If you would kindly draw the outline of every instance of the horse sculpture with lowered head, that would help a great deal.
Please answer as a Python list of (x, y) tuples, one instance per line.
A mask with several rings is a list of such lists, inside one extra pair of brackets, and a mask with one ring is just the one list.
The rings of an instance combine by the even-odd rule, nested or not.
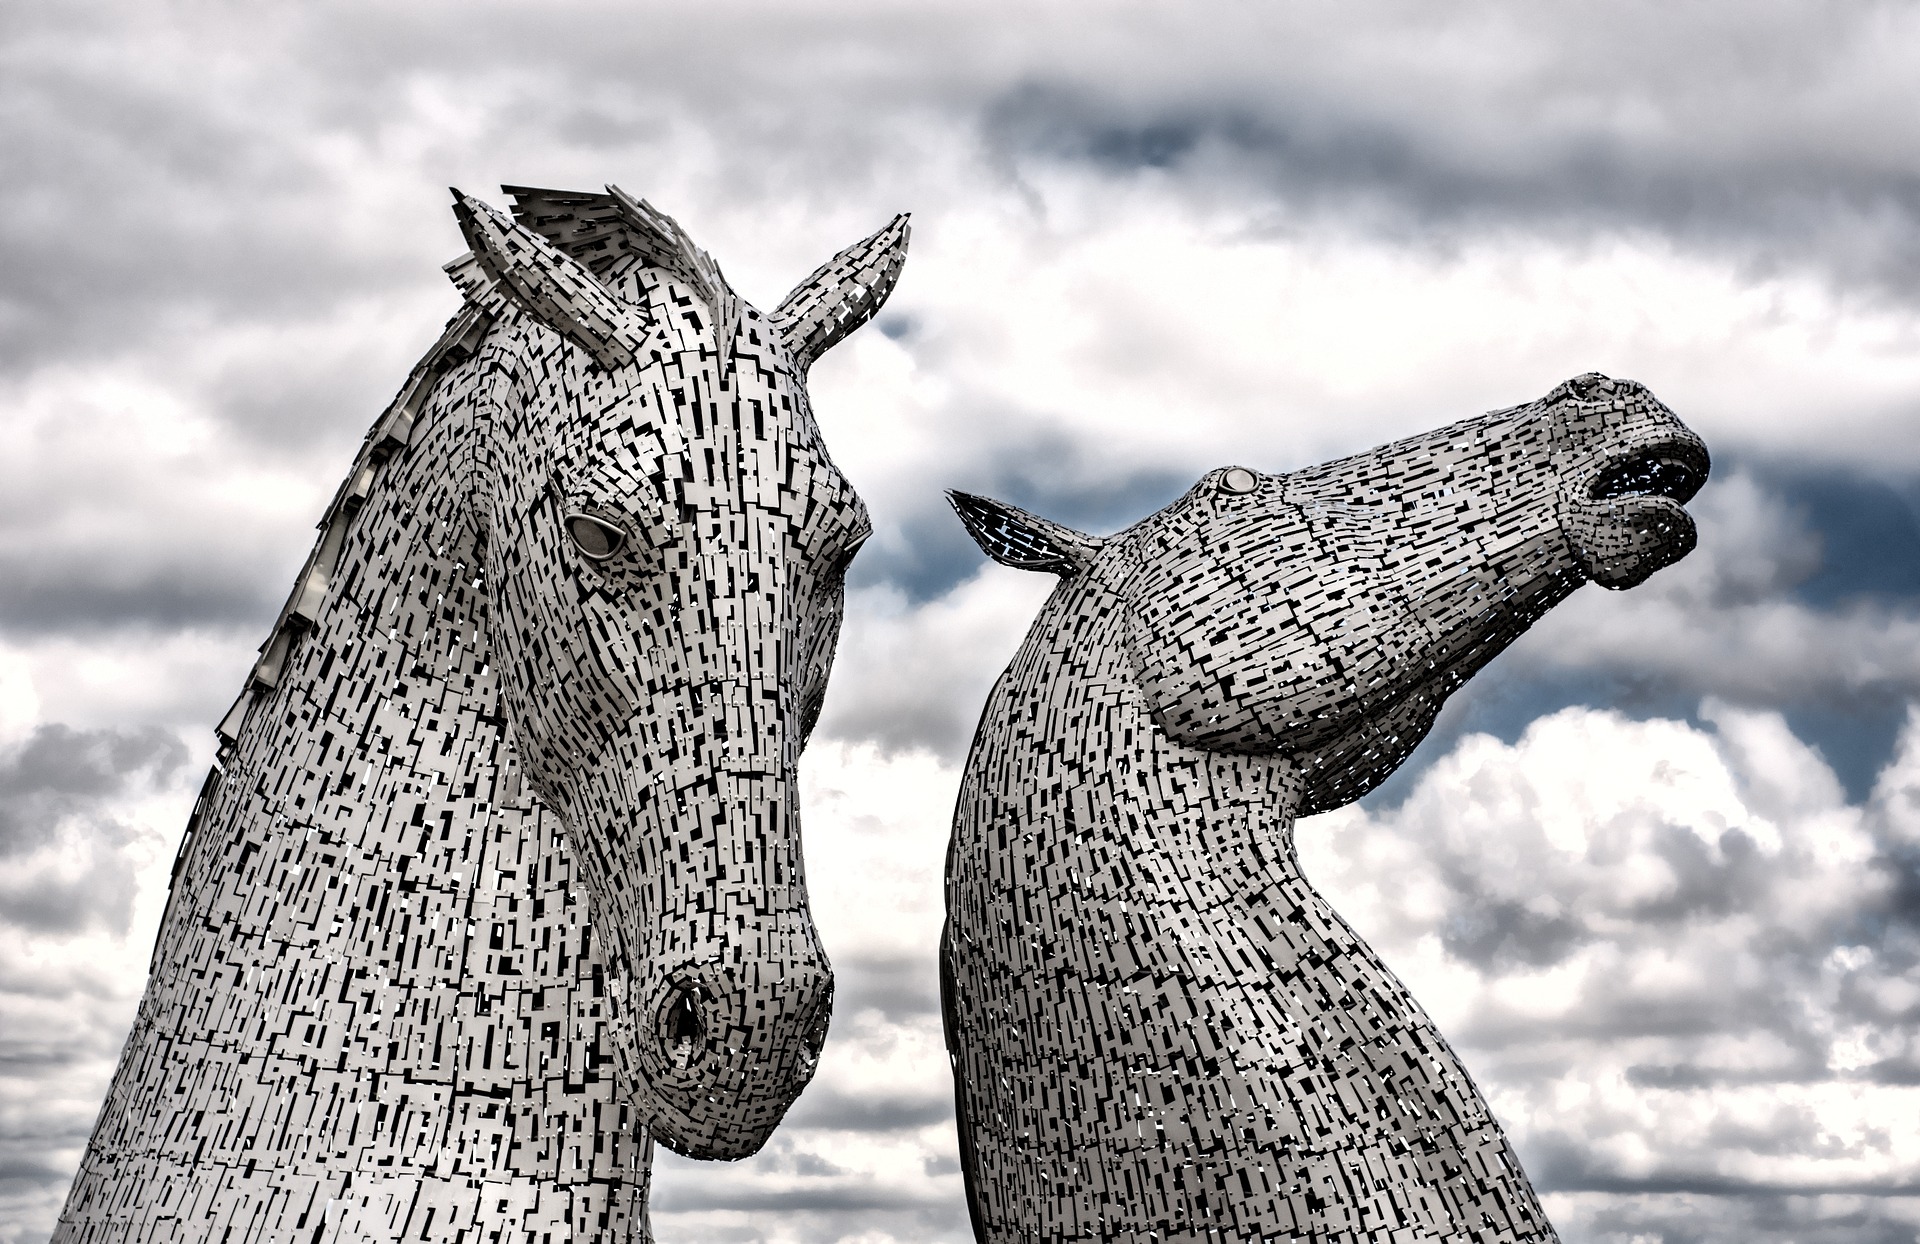
[(1581, 583), (1630, 588), (1692, 549), (1696, 531), (1683, 507), (1709, 470), (1705, 446), (1640, 385), (1586, 374), (1542, 399), (1314, 468), (1272, 476), (1237, 467), (1215, 470), (1172, 505), (1111, 538), (1094, 538), (996, 501), (954, 493), (961, 519), (995, 560), (1062, 578), (988, 702), (963, 776), (948, 863), (942, 982), (969, 1204), (979, 1240), (1299, 1240), (1323, 1244), (1546, 1241), (1556, 1238), (1502, 1131), (1455, 1055), (1397, 978), (1307, 883), (1294, 856), (1293, 819), (1347, 804), (1385, 780), (1427, 731), (1444, 699)]
[(604, 195), (512, 188), (518, 221), (456, 191), (455, 211), (472, 252), (448, 267), (466, 303), (368, 436), (245, 691), (221, 727), (222, 749), (190, 822), (135, 1025), (54, 1238), (64, 1241), (644, 1239), (651, 1140), (696, 1157), (735, 1158), (758, 1150), (812, 1074), (831, 1010), (832, 974), (808, 914), (794, 769), (821, 703), (840, 623), (844, 570), (869, 528), (861, 502), (825, 452), (804, 385), (811, 362), (880, 309), (898, 276), (909, 233), (903, 216), (822, 266), (767, 316), (747, 306), (672, 220), (610, 186)]

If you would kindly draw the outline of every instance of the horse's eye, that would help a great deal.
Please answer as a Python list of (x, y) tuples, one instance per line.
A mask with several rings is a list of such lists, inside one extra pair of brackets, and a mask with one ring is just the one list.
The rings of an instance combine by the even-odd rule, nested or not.
[(1259, 487), (1259, 481), (1254, 472), (1242, 467), (1234, 467), (1226, 471), (1221, 477), (1219, 483), (1222, 490), (1234, 494), (1244, 494), (1253, 492)]
[(618, 526), (590, 515), (573, 514), (566, 517), (565, 524), (568, 534), (583, 555), (595, 561), (609, 559), (619, 552), (626, 539), (626, 532)]

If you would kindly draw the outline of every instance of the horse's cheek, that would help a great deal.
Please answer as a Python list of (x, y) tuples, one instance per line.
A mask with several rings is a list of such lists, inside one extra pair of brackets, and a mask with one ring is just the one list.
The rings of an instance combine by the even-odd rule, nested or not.
[[(561, 787), (591, 759), (607, 748), (616, 724), (624, 725), (634, 698), (624, 679), (609, 679), (606, 673), (632, 666), (636, 654), (631, 633), (606, 614), (613, 602), (553, 563), (565, 555), (557, 551), (504, 571), (490, 616), (492, 650), (500, 667), (505, 712), (511, 723), (531, 784), (549, 802), (561, 795)], [(613, 653), (592, 651), (599, 634), (611, 634), (629, 650)]]
[(1164, 597), (1140, 602), (1127, 613), (1126, 640), (1130, 659), (1148, 715), (1169, 738), (1185, 746), (1244, 752), (1271, 752), (1276, 740), (1270, 725), (1262, 720), (1259, 701), (1232, 695), (1232, 662), (1204, 638), (1196, 636), (1193, 625), (1168, 611)]

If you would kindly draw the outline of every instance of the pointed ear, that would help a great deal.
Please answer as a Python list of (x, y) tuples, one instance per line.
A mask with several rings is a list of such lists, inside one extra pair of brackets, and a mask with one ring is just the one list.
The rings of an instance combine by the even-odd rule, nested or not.
[(828, 349), (870, 319), (886, 301), (903, 267), (910, 231), (907, 214), (900, 214), (878, 232), (840, 252), (787, 295), (770, 317), (802, 371)]
[[(562, 253), (544, 238), (503, 216), (484, 202), (455, 190), (454, 212), (471, 250), (473, 265), (504, 295), (532, 317), (588, 352), (603, 369), (630, 365), (642, 352), (652, 324), (642, 309), (615, 296), (578, 261)], [(475, 274), (458, 260), (448, 270), (469, 297)]]
[(995, 561), (1013, 568), (1069, 575), (1086, 568), (1105, 541), (1002, 502), (958, 491), (948, 491), (947, 497), (975, 542)]

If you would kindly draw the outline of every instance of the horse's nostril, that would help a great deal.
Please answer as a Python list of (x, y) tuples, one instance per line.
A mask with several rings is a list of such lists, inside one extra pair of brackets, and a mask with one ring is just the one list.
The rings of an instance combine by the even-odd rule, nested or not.
[(663, 1026), (669, 1060), (676, 1069), (685, 1070), (697, 1059), (702, 1050), (705, 1032), (694, 991), (683, 987), (677, 990), (665, 1013)]

